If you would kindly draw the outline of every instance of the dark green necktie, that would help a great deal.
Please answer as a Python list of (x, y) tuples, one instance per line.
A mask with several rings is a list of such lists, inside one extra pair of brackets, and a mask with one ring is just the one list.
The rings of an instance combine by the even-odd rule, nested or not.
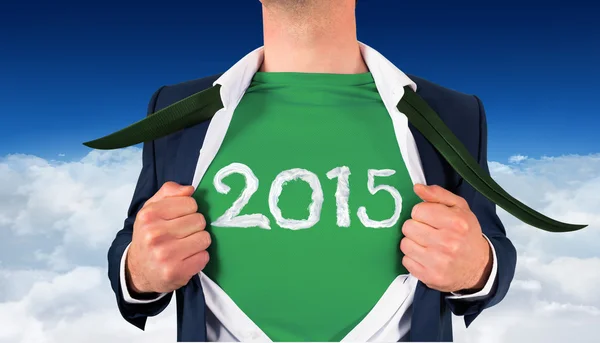
[[(490, 200), (525, 223), (544, 230), (554, 232), (566, 232), (578, 230), (587, 226), (564, 223), (550, 218), (532, 209), (510, 195), (491, 178), (479, 165), (459, 140), (444, 123), (434, 110), (420, 97), (407, 85), (405, 93), (397, 108), (407, 116), (408, 120), (438, 151), (463, 179)], [(125, 128), (114, 133), (96, 140), (84, 143), (86, 146), (97, 149), (117, 149), (157, 139), (209, 119), (223, 106), (220, 97), (220, 86), (218, 85), (183, 99)]]

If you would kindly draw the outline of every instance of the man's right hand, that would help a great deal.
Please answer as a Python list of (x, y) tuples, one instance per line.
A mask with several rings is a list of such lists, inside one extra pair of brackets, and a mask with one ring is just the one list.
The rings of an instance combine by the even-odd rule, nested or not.
[(206, 222), (202, 214), (198, 213), (196, 201), (191, 197), (195, 189), (191, 186), (182, 186), (172, 182), (166, 182), (153, 197), (148, 200), (138, 212), (134, 223), (132, 241), (129, 247), (126, 258), (126, 274), (128, 287), (136, 293), (167, 293), (182, 287), (196, 274), (203, 270), (209, 260), (209, 255), (206, 250), (212, 241), (209, 233), (204, 230)]

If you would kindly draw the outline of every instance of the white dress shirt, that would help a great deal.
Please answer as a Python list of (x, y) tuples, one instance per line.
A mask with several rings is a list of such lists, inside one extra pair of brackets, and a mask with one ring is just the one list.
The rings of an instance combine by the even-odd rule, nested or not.
[[(374, 49), (359, 42), (362, 56), (372, 75), (379, 93), (391, 118), (401, 155), (413, 184), (426, 182), (416, 144), (408, 125), (407, 117), (396, 108), (404, 93), (404, 87), (408, 85), (416, 91), (416, 85), (410, 78)], [(410, 329), (413, 298), (418, 280), (409, 273), (399, 276), (393, 281), (374, 307), (361, 322), (344, 337), (342, 341), (388, 342), (404, 340)], [(213, 83), (221, 85), (220, 94), (224, 107), (216, 112), (209, 125), (199, 156), (194, 174), (192, 185), (197, 187), (221, 145), (237, 105), (249, 86), (254, 75), (261, 66), (263, 59), (263, 48), (261, 47), (246, 55)], [(218, 285), (201, 272), (199, 275), (207, 304), (207, 337), (209, 341), (246, 342), (271, 342), (270, 338), (248, 317)], [(476, 293), (464, 295), (454, 293), (447, 298), (469, 301), (478, 300), (489, 295), (497, 273), (496, 253), (492, 244), (488, 239), (493, 255), (493, 264), (490, 276), (483, 289)], [(141, 304), (154, 302), (166, 295), (166, 292), (151, 300), (139, 300), (132, 298), (127, 289), (124, 267), (128, 246), (121, 261), (121, 290), (126, 303)]]

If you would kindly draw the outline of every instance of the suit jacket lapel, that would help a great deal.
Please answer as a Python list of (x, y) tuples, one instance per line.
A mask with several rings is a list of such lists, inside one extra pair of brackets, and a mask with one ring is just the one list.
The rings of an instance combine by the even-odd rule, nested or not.
[(436, 149), (463, 179), (470, 184), (480, 193), (496, 204), (522, 221), (528, 224), (544, 230), (555, 232), (564, 232), (577, 230), (586, 226), (563, 223), (552, 219), (532, 209), (513, 197), (495, 182), (479, 165), (475, 158), (473, 158), (461, 142), (444, 123), (434, 110), (430, 108), (426, 102), (409, 87), (405, 87), (405, 93), (397, 108), (408, 117), (409, 121)]
[(171, 134), (183, 129), (191, 127), (209, 119), (223, 106), (220, 96), (220, 85), (217, 85), (191, 95), (164, 108), (125, 128), (99, 139), (83, 143), (85, 145), (92, 148), (106, 150), (122, 148), (157, 139)]

